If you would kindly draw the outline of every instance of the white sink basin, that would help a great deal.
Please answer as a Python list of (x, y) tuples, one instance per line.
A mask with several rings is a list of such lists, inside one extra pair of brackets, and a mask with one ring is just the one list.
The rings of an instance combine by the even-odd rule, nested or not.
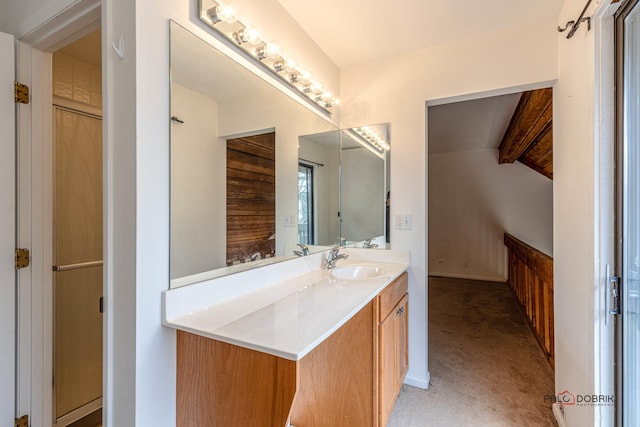
[(363, 280), (375, 278), (382, 276), (384, 274), (384, 270), (380, 267), (375, 265), (348, 265), (341, 267), (337, 267), (331, 270), (331, 274), (336, 278), (340, 280)]

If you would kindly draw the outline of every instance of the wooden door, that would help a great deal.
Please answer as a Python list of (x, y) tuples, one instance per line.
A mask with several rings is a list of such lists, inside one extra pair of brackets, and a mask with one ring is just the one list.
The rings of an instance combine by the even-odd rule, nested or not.
[(399, 303), (399, 308), (400, 312), (398, 316), (398, 374), (397, 385), (398, 391), (401, 389), (404, 379), (408, 371), (409, 362), (408, 355), (408, 296), (407, 293)]
[(397, 352), (395, 343), (398, 341), (398, 320), (394, 309), (382, 322), (379, 326), (379, 404), (379, 426), (386, 426), (394, 406), (395, 402), (397, 375)]
[(382, 322), (379, 327), (379, 426), (386, 426), (395, 404), (408, 368), (408, 315), (407, 311), (408, 305), (408, 295), (405, 294)]

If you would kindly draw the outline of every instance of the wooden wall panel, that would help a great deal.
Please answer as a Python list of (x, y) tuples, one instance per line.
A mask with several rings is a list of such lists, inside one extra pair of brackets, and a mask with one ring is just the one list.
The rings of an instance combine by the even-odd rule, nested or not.
[(504, 243), (509, 250), (509, 261), (508, 284), (516, 298), (532, 329), (540, 345), (552, 366), (554, 365), (554, 321), (553, 288), (553, 258), (539, 251), (505, 232)]
[(242, 261), (258, 252), (262, 255), (273, 254), (275, 249), (275, 240), (268, 240), (275, 232), (275, 132), (227, 140), (227, 262)]

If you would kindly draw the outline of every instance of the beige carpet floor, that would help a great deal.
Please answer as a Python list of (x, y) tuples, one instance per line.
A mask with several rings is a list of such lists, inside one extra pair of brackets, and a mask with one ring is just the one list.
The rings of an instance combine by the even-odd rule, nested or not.
[(429, 369), (431, 377), (429, 390), (424, 390), (404, 385), (387, 427), (456, 426), (555, 426), (550, 404), (544, 401), (544, 396), (554, 392), (553, 372), (506, 284), (455, 279), (429, 278)]

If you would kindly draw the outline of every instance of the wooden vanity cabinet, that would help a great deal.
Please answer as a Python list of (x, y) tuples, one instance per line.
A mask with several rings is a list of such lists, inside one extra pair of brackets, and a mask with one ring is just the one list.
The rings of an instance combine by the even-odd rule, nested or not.
[(382, 427), (386, 426), (408, 368), (407, 339), (407, 273), (405, 272), (387, 287), (348, 321), (300, 360), (293, 361), (178, 330), (177, 341), (177, 427), (251, 426), (260, 427), (286, 426), (288, 422), (297, 427), (359, 426)]
[(408, 330), (407, 326), (408, 294), (405, 293), (393, 308), (379, 324), (379, 372), (378, 376), (379, 384), (379, 426), (386, 426), (402, 386), (408, 367)]

